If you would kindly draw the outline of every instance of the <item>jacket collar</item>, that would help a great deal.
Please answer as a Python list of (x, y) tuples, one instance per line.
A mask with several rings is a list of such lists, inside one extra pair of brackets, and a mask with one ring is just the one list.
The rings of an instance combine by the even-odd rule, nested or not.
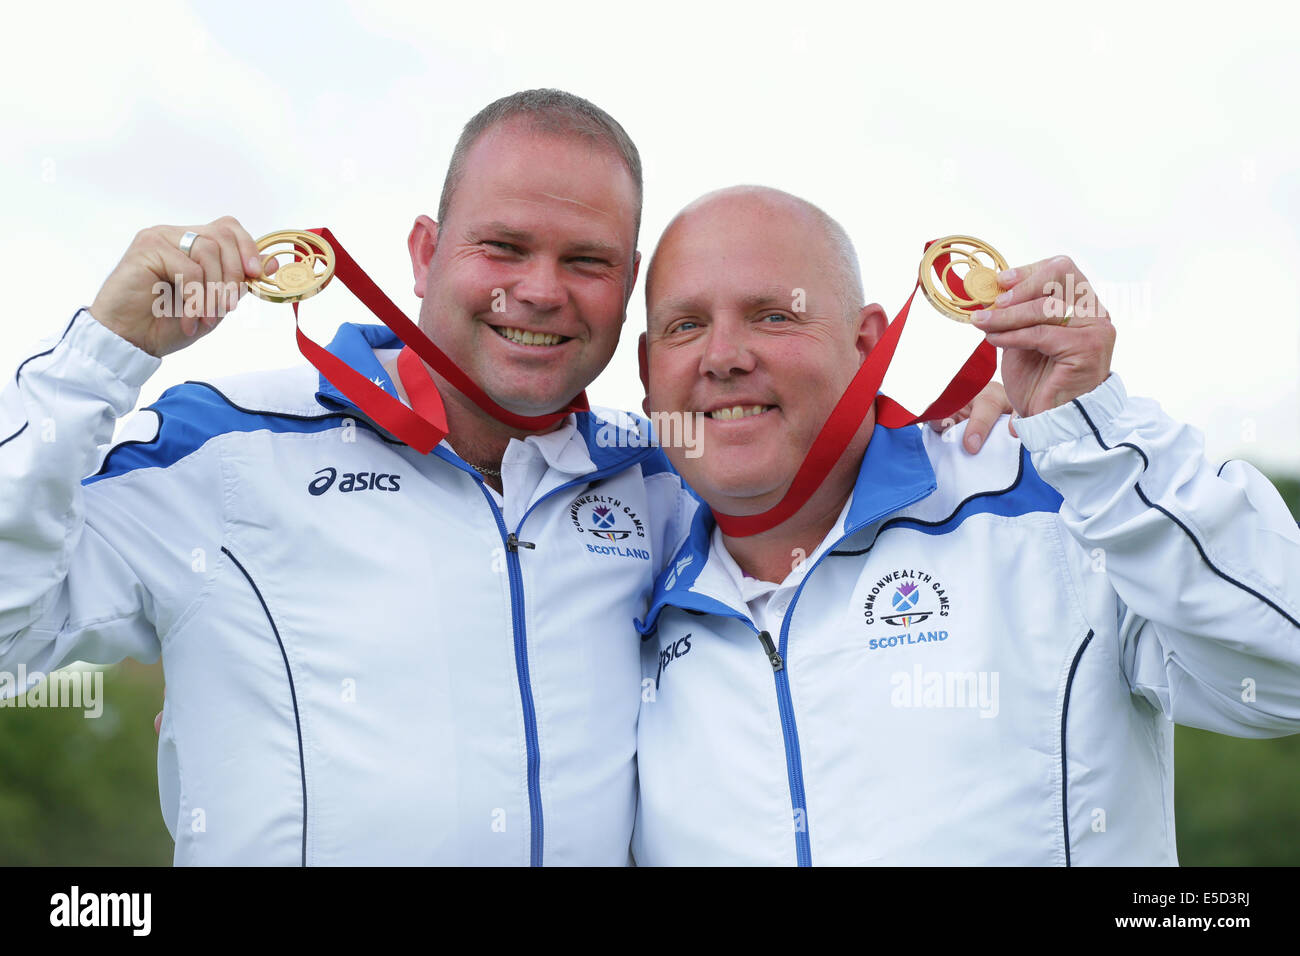
[[(393, 397), (398, 398), (395, 385), (375, 354), (376, 350), (400, 350), (404, 343), (384, 325), (345, 323), (340, 326), (326, 350), (381, 387)], [(342, 393), (321, 373), (316, 398), (321, 405), (334, 410), (359, 410), (355, 404)]]
[[(643, 419), (623, 413), (608, 413), (608, 418), (588, 411), (574, 415), (577, 432), (585, 443), (592, 467), (589, 471), (615, 471), (627, 467), (657, 451), (654, 446), (649, 423)], [(396, 334), (383, 325), (343, 323), (326, 349), (397, 399), (396, 387), (375, 352), (387, 350), (400, 350), (404, 344)], [(358, 415), (364, 415), (358, 407), (321, 374), (316, 395), (317, 402), (330, 410), (356, 411)]]
[[(830, 532), (839, 541), (930, 495), (936, 489), (936, 480), (918, 428), (910, 426), (896, 429), (876, 425), (859, 470), (848, 508), (841, 524)], [(657, 578), (649, 611), (645, 620), (635, 622), (643, 635), (653, 632), (662, 609), (668, 606), (694, 611), (749, 620), (748, 609), (733, 606), (723, 600), (706, 585), (708, 581), (727, 577), (720, 569), (712, 568), (698, 589), (696, 585), (707, 565), (718, 560), (710, 554), (710, 540), (715, 522), (707, 506), (701, 504), (694, 516), (690, 533), (670, 563)]]

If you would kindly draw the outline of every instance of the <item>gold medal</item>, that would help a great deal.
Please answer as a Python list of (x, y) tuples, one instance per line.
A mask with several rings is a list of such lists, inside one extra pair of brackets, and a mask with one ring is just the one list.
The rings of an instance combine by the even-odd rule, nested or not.
[[(245, 281), (251, 293), (265, 300), (279, 303), (300, 301), (316, 295), (328, 284), (335, 272), (335, 256), (333, 248), (324, 238), (312, 232), (287, 230), (268, 234), (257, 241), (258, 251), (263, 254), (263, 271), (260, 276)], [(269, 275), (265, 272), (266, 264), (272, 259), (277, 259), (278, 269)], [(279, 263), (278, 256), (293, 256), (293, 261)]]
[[(955, 320), (970, 323), (972, 310), (989, 307), (1001, 292), (996, 276), (1000, 272), (1008, 269), (1008, 263), (998, 252), (986, 243), (973, 237), (956, 235), (937, 240), (928, 248), (920, 264), (919, 277), (922, 290), (928, 300), (938, 311)], [(960, 280), (967, 297), (962, 297), (948, 287), (948, 281), (953, 275)], [(937, 276), (934, 261), (945, 253), (950, 257)]]

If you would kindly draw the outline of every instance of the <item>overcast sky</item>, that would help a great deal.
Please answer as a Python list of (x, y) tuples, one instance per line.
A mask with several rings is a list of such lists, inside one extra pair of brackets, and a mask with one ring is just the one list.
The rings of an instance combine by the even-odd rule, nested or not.
[[(861, 256), (867, 295), (893, 315), (910, 293), (924, 240), (954, 233), (979, 235), (1017, 264), (1065, 252), (1096, 282), (1119, 330), (1114, 365), (1131, 393), (1148, 395), (1205, 433), (1210, 458), (1245, 457), (1265, 467), (1300, 472), (1300, 236), (1300, 145), (1295, 13), (1290, 5), (1093, 3), (1051, 13), (1041, 4), (705, 4), (434, 4), (318, 1), (306, 4), (44, 2), (8, 7), (0, 49), (1, 269), (8, 314), (0, 344), (0, 368), (12, 368), (92, 297), (137, 230), (158, 223), (194, 223), (233, 213), (255, 234), (326, 224), (411, 317), (418, 312), (404, 240), (417, 213), (434, 213), (447, 160), (463, 122), (490, 100), (519, 89), (552, 85), (583, 95), (614, 114), (639, 144), (645, 167), (644, 253), (677, 209), (707, 190), (744, 181), (774, 186), (804, 196), (844, 223)], [(301, 362), (293, 339), (291, 311), (248, 299), (214, 336), (167, 359), (141, 395), (146, 404), (170, 383)], [(933, 398), (979, 336), (919, 303), (884, 389), (916, 410)], [(588, 394), (599, 404), (640, 408), (635, 341), (644, 321), (643, 289), (637, 286), (619, 354)], [(369, 315), (340, 285), (303, 306), (304, 325), (321, 342), (340, 321), (368, 321)]]

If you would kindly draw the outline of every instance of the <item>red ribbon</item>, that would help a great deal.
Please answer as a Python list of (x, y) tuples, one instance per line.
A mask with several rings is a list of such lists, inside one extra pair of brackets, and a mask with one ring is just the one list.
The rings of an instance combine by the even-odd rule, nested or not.
[[(752, 536), (774, 528), (798, 512), (822, 484), (851, 442), (875, 401), (878, 423), (891, 429), (946, 417), (966, 406), (992, 378), (997, 366), (996, 350), (985, 341), (980, 342), (938, 398), (919, 415), (914, 415), (894, 400), (877, 393), (891, 362), (913, 301), (920, 286), (919, 279), (909, 298), (860, 367), (823, 426), (781, 501), (766, 511), (752, 515), (731, 515), (713, 511), (714, 518), (725, 535), (732, 537)], [(951, 272), (945, 280), (949, 289), (962, 298), (966, 298), (961, 279)], [(935, 271), (941, 276), (951, 257), (946, 253), (935, 258)]]
[(423, 361), (487, 414), (505, 425), (527, 431), (548, 429), (572, 413), (590, 411), (585, 392), (579, 393), (562, 410), (538, 416), (520, 416), (498, 405), (478, 385), (408, 319), (361, 268), (326, 227), (308, 230), (328, 240), (335, 253), (335, 276), (406, 345), (398, 359), (399, 375), (414, 408), (408, 407), (306, 336), (297, 322), (299, 303), (293, 302), (298, 346), (305, 358), (346, 397), (377, 424), (420, 453), (428, 454), (449, 432), (441, 396)]

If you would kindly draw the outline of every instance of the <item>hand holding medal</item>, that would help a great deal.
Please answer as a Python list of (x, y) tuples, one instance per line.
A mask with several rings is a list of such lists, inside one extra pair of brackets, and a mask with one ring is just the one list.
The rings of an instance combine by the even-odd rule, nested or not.
[(226, 216), (198, 226), (160, 225), (140, 231), (99, 290), (89, 309), (91, 317), (136, 347), (158, 358), (186, 347), (214, 328), (246, 292), (245, 280), (268, 270), (277, 271), (261, 259), (253, 238), (234, 217)]
[[(1057, 256), (1011, 270), (992, 248), (967, 237), (950, 237), (931, 246), (960, 239), (978, 244), (978, 250), (961, 248), (961, 256), (970, 255), (964, 280), (964, 295), (940, 302), (927, 290), (927, 297), (944, 314), (961, 321), (969, 321), (985, 333), (988, 344), (1002, 349), (1001, 374), (1008, 398), (1020, 417), (1030, 416), (1063, 405), (1095, 388), (1108, 378), (1116, 334), (1108, 314), (1085, 277), (1069, 257)], [(978, 261), (977, 252), (991, 255), (998, 271)]]

